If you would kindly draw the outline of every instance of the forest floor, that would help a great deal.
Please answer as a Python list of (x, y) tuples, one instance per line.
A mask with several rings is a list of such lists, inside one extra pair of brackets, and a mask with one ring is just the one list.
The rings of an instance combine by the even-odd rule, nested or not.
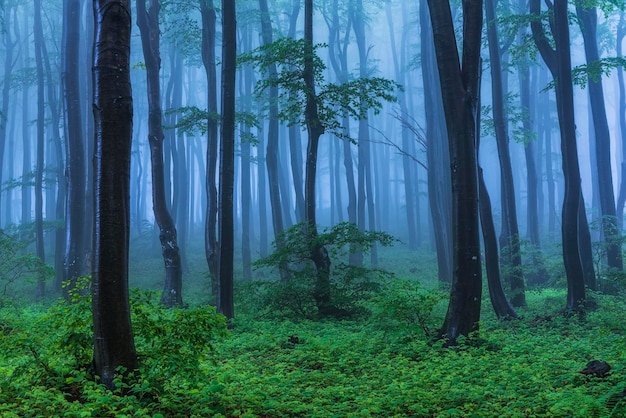
[[(249, 417), (626, 417), (626, 297), (592, 294), (594, 308), (583, 317), (563, 315), (565, 289), (527, 291), (528, 306), (520, 310), (521, 320), (499, 321), (493, 316), (486, 291), (479, 334), (448, 349), (430, 336), (442, 322), (447, 304), (442, 292), (398, 278), (398, 282), (369, 302), (370, 315), (350, 320), (298, 320), (270, 315), (254, 303), (254, 287), (244, 285), (238, 289), (238, 316), (228, 331), (213, 310), (191, 301), (192, 307), (175, 312), (162, 310), (151, 293), (133, 292), (136, 343), (142, 367), (132, 383), (119, 382), (119, 390), (112, 393), (96, 384), (90, 374), (91, 336), (88, 300), (67, 304), (27, 305), (5, 303), (0, 308), (0, 417), (60, 416)], [(604, 376), (581, 374), (591, 360), (605, 361), (613, 368)]]

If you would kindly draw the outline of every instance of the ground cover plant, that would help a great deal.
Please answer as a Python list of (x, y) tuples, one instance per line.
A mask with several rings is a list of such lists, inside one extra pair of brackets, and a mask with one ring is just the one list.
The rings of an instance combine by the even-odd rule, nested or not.
[[(584, 318), (562, 315), (564, 291), (547, 289), (528, 293), (529, 305), (520, 321), (497, 321), (486, 302), (479, 337), (462, 341), (458, 347), (447, 348), (429, 337), (445, 315), (446, 293), (410, 279), (397, 278), (383, 284), (385, 291), (368, 301), (371, 315), (352, 320), (311, 320), (261, 317), (252, 296), (248, 297), (230, 331), (226, 331), (224, 321), (210, 307), (192, 306), (185, 309), (164, 310), (152, 292), (133, 291), (133, 317), (141, 364), (140, 375), (131, 383), (119, 382), (119, 391), (110, 393), (93, 381), (90, 372), (90, 321), (88, 299), (77, 294), (74, 304), (34, 305), (27, 307), (6, 304), (0, 312), (0, 415), (8, 417), (37, 416), (223, 416), (227, 417), (362, 416), (432, 417), (507, 416), (617, 417), (626, 414), (625, 332), (626, 304), (622, 296), (593, 295), (597, 309), (589, 311)], [(612, 366), (609, 374), (597, 376), (580, 373), (592, 359), (605, 361)]]

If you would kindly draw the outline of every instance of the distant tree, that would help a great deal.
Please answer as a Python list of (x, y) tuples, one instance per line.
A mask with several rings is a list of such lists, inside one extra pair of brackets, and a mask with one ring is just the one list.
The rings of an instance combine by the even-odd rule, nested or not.
[(235, 82), (237, 47), (237, 35), (235, 1), (222, 0), (222, 101), (220, 151), (219, 218), (218, 223), (220, 251), (218, 283), (217, 310), (229, 319), (234, 317), (233, 291), (234, 281), (233, 261), (234, 253), (234, 207), (233, 203), (234, 193), (235, 98)]
[[(616, 214), (619, 228), (624, 228), (624, 209), (626, 202), (626, 84), (624, 80), (624, 72), (623, 67), (619, 66), (617, 71), (619, 90), (619, 122), (621, 137), (622, 156), (621, 171), (621, 180), (617, 201)], [(621, 11), (617, 29), (616, 52), (618, 57), (623, 57), (623, 50), (622, 45), (623, 41), (626, 36), (626, 25), (625, 12)]]
[(579, 241), (581, 233), (579, 229), (579, 217), (585, 216), (577, 151), (571, 67), (568, 12), (566, 0), (555, 0), (551, 8), (551, 20), (550, 24), (555, 47), (552, 47), (547, 37), (540, 17), (541, 9), (540, 0), (530, 0), (530, 13), (536, 17), (531, 23), (531, 27), (535, 43), (542, 57), (556, 82), (556, 92), (561, 140), (561, 147), (563, 170), (565, 182), (565, 193), (562, 214), (562, 234), (563, 256), (568, 286), (566, 309), (571, 310), (579, 310), (586, 297), (585, 290), (585, 273), (581, 257), (590, 258), (590, 254), (585, 254), (581, 249)]
[(436, 250), (439, 282), (452, 282), (453, 251), (452, 244), (452, 208), (451, 189), (450, 158), (442, 99), (440, 92), (440, 83), (439, 74), (437, 70), (432, 28), (430, 22), (427, 0), (421, 0), (420, 7), (420, 48), (422, 59), (422, 73), (424, 89), (424, 96), (426, 124), (425, 133), (427, 144), (426, 153), (428, 172), (428, 189), (430, 212), (433, 224), (433, 232)]
[(477, 129), (480, 63), (480, 54), (483, 10), (481, 0), (469, 0), (463, 2), (463, 29), (462, 62), (459, 57), (453, 21), (449, 3), (438, 0), (428, 0), (440, 79), (450, 150), (452, 189), (452, 212), (454, 260), (451, 294), (447, 314), (440, 334), (453, 345), (460, 336), (467, 336), (479, 327), (482, 286), (482, 280), (478, 217), (477, 141), (478, 133)]
[[(43, 184), (44, 170), (45, 102), (45, 85), (43, 63), (43, 45), (44, 40), (42, 19), (41, 14), (41, 0), (34, 0), (34, 29), (35, 51), (37, 82), (37, 127), (36, 158), (35, 181), (35, 222), (36, 252), (42, 263), (45, 263), (44, 235), (43, 222)], [(45, 282), (42, 276), (38, 281), (37, 290), (37, 297), (40, 298), (44, 296), (45, 292)]]
[(129, 204), (130, 162), (133, 106), (130, 79), (131, 6), (129, 0), (94, 0), (94, 19), (95, 29), (93, 73), (94, 89), (95, 149), (94, 163), (95, 167), (95, 199), (93, 281), (92, 285), (94, 341), (94, 370), (101, 383), (111, 389), (115, 386), (114, 380), (119, 373), (130, 373), (137, 369), (137, 360), (131, 324), (128, 288), (128, 261), (130, 218)]
[(182, 306), (182, 266), (175, 225), (167, 205), (164, 185), (163, 146), (164, 135), (163, 131), (159, 72), (160, 68), (160, 49), (159, 45), (160, 35), (159, 20), (160, 0), (150, 0), (149, 9), (146, 9), (146, 0), (137, 0), (137, 24), (140, 30), (147, 77), (149, 117), (148, 122), (148, 139), (150, 147), (152, 175), (152, 186), (153, 208), (156, 221), (160, 231), (160, 239), (165, 269), (165, 280), (160, 302), (168, 307)]

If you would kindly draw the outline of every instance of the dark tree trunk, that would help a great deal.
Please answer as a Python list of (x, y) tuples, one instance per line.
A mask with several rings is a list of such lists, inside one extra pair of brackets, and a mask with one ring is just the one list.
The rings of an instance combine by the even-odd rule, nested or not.
[(492, 87), (492, 108), (498, 154), (500, 165), (502, 213), (502, 221), (503, 225), (501, 238), (504, 243), (501, 251), (507, 255), (504, 259), (508, 261), (505, 266), (505, 280), (510, 284), (511, 302), (514, 307), (524, 306), (526, 303), (519, 234), (513, 175), (509, 150), (509, 141), (507, 128), (508, 124), (505, 114), (505, 89), (502, 77), (501, 55), (496, 17), (496, 0), (486, 0), (485, 7), (486, 14)]
[[(606, 245), (608, 267), (619, 271), (623, 270), (620, 235), (617, 225), (611, 163), (610, 134), (607, 120), (602, 82), (602, 77), (596, 80), (588, 75), (589, 97), (595, 134), (596, 156), (598, 183), (598, 189), (604, 237)], [(595, 7), (587, 7), (579, 0), (576, 3), (577, 14), (581, 23), (587, 64), (600, 60), (600, 54), (598, 50), (597, 31), (597, 13)]]
[(67, 186), (65, 213), (65, 253), (64, 262), (65, 274), (64, 280), (69, 281), (69, 286), (64, 286), (64, 297), (69, 297), (67, 291), (75, 286), (76, 279), (84, 274), (84, 268), (85, 246), (84, 242), (85, 214), (85, 177), (84, 142), (83, 135), (78, 66), (79, 62), (78, 55), (80, 36), (80, 0), (64, 0), (63, 49), (63, 66), (62, 75), (64, 99), (64, 114), (66, 161), (65, 167)]
[[(45, 107), (45, 89), (43, 63), (43, 28), (41, 14), (41, 0), (34, 0), (34, 27), (35, 49), (37, 84), (37, 135), (36, 158), (35, 183), (35, 221), (36, 249), (37, 257), (45, 264), (44, 236), (43, 225), (43, 187), (44, 165), (44, 149), (45, 145), (44, 141)], [(40, 272), (37, 285), (37, 298), (42, 298), (45, 294), (45, 281)]]
[(452, 288), (446, 318), (440, 333), (453, 345), (459, 336), (466, 336), (478, 329), (482, 292), (478, 213), (477, 142), (478, 135), (476, 123), (478, 116), (477, 102), (479, 93), (480, 53), (482, 22), (482, 2), (478, 0), (470, 0), (463, 2), (463, 39), (462, 62), (460, 62), (449, 3), (436, 0), (428, 0), (429, 5), (438, 66), (449, 141), (452, 175), (452, 205), (454, 262)]
[(182, 264), (178, 245), (176, 228), (167, 206), (164, 183), (163, 148), (164, 135), (163, 131), (159, 72), (160, 68), (160, 52), (159, 45), (160, 35), (159, 22), (160, 0), (150, 0), (149, 9), (146, 9), (146, 0), (137, 0), (137, 22), (141, 35), (143, 54), (146, 66), (149, 114), (148, 121), (148, 137), (151, 159), (153, 208), (156, 222), (160, 231), (159, 235), (165, 268), (165, 278), (163, 291), (161, 297), (161, 303), (168, 307), (182, 306)]
[[(276, 247), (277, 251), (285, 246), (281, 235), (284, 229), (281, 199), (279, 159), (279, 143), (278, 96), (278, 86), (271, 85), (268, 92), (269, 110), (269, 114), (266, 156), (266, 163), (268, 178), (270, 204)], [(267, 0), (259, 0), (259, 4), (261, 15), (262, 38), (265, 45), (273, 43), (272, 28), (267, 4)], [(268, 69), (268, 77), (274, 80), (277, 76), (277, 70), (276, 66), (273, 62)], [(281, 266), (280, 273), (282, 280), (286, 279), (288, 276), (285, 266)], [(294, 173), (294, 180), (298, 175)]]
[[(580, 205), (582, 201), (581, 182), (577, 151), (573, 96), (567, 4), (567, 0), (555, 0), (553, 8), (553, 34), (556, 50), (552, 49), (543, 32), (543, 27), (540, 20), (532, 21), (531, 26), (535, 42), (543, 59), (549, 68), (556, 83), (556, 92), (561, 140), (561, 148), (563, 169), (565, 184), (565, 192), (562, 215), (562, 234), (563, 256), (568, 285), (566, 310), (579, 310), (585, 299), (585, 284), (583, 266), (581, 258), (587, 255), (581, 252), (579, 244), (579, 227)], [(540, 0), (531, 0), (530, 5), (531, 15), (540, 16)]]
[(308, 139), (305, 170), (305, 213), (309, 238), (312, 243), (311, 258), (316, 268), (316, 278), (314, 290), (314, 296), (319, 313), (324, 317), (332, 313), (330, 293), (330, 269), (331, 263), (329, 255), (325, 247), (315, 241), (318, 234), (317, 227), (315, 197), (318, 150), (320, 137), (324, 132), (324, 127), (319, 118), (315, 86), (313, 60), (313, 0), (305, 0), (304, 24), (305, 56), (303, 76), (306, 87), (305, 121), (308, 134)]
[(517, 313), (509, 302), (502, 287), (499, 265), (498, 250), (498, 245), (495, 228), (493, 220), (491, 203), (487, 188), (484, 181), (482, 168), (479, 167), (479, 194), (480, 220), (482, 231), (485, 250), (485, 263), (490, 299), (496, 315), (500, 319), (513, 318), (517, 318)]
[(219, 271), (219, 249), (217, 239), (217, 219), (218, 205), (217, 182), (217, 163), (219, 139), (218, 134), (218, 120), (213, 116), (218, 114), (217, 97), (217, 80), (215, 50), (216, 28), (216, 12), (214, 7), (213, 0), (200, 0), (202, 20), (202, 58), (207, 76), (208, 93), (208, 108), (209, 116), (207, 134), (206, 188), (208, 199), (206, 214), (205, 239), (205, 253), (211, 278), (213, 296), (217, 299), (217, 279)]
[[(626, 88), (624, 80), (624, 74), (623, 67), (619, 65), (617, 72), (619, 87), (619, 119), (621, 139), (622, 154), (621, 173), (621, 180), (617, 202), (616, 213), (619, 229), (624, 229), (624, 209), (626, 201)], [(624, 10), (620, 14), (620, 18), (617, 31), (616, 53), (618, 57), (623, 57), (622, 47), (622, 43), (626, 34), (626, 20)]]
[(447, 283), (452, 282), (453, 274), (452, 215), (450, 158), (440, 86), (439, 74), (434, 64), (436, 60), (433, 39), (433, 34), (429, 16), (427, 1), (422, 0), (420, 6), (420, 31), (424, 93), (426, 124), (428, 180), (428, 189), (430, 212), (432, 218), (437, 259), (439, 281)]
[(233, 291), (234, 279), (233, 275), (234, 237), (234, 208), (233, 204), (234, 192), (234, 154), (235, 132), (235, 105), (236, 44), (236, 22), (235, 3), (228, 0), (222, 0), (222, 108), (221, 115), (222, 119), (220, 145), (219, 219), (218, 223), (220, 251), (219, 265), (217, 310), (229, 319), (234, 317)]
[(118, 368), (123, 367), (127, 374), (135, 371), (138, 365), (131, 324), (128, 288), (128, 257), (130, 220), (129, 193), (133, 106), (130, 79), (130, 57), (131, 9), (129, 0), (94, 0), (95, 29), (93, 75), (94, 87), (95, 151), (95, 172), (94, 265), (92, 286), (94, 333), (94, 369), (102, 384), (113, 390)]

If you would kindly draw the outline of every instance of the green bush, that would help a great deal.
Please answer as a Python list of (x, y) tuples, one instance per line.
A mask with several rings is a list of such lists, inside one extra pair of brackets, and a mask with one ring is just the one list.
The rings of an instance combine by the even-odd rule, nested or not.
[(268, 257), (258, 260), (254, 264), (255, 269), (268, 269), (282, 273), (282, 280), (265, 280), (255, 286), (261, 294), (259, 308), (266, 313), (291, 317), (312, 319), (320, 316), (314, 299), (316, 273), (314, 264), (310, 258), (313, 249), (317, 244), (325, 247), (332, 261), (331, 270), (330, 295), (333, 317), (346, 318), (364, 313), (365, 309), (364, 301), (380, 290), (382, 281), (393, 276), (390, 272), (379, 268), (356, 265), (347, 262), (350, 253), (367, 254), (377, 243), (384, 246), (390, 246), (396, 241), (392, 236), (383, 232), (360, 231), (354, 224), (345, 222), (323, 230), (314, 239), (306, 231), (307, 223), (300, 223), (284, 231), (275, 244), (276, 250)]

